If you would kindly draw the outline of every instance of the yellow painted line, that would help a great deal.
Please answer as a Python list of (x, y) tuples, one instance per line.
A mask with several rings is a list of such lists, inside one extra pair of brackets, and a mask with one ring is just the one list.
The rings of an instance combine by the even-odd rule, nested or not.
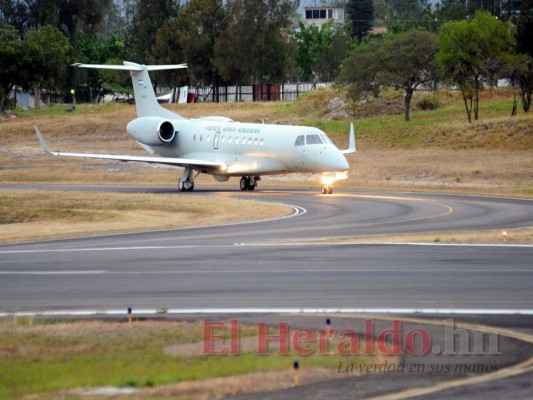
[[(372, 400), (401, 400), (435, 393), (446, 390), (469, 385), (477, 384), (510, 377), (533, 371), (533, 356), (527, 360), (513, 366), (502, 369), (496, 372), (439, 383), (433, 386), (427, 387), (409, 389), (398, 392), (370, 398)], [(460, 322), (454, 322), (455, 326), (461, 328), (469, 330), (488, 331), (495, 332), (500, 335), (519, 340), (528, 343), (533, 344), (533, 335), (528, 334), (497, 327), (493, 327), (479, 324)], [(336, 318), (347, 318), (387, 320), (400, 320), (404, 322), (435, 326), (444, 326), (445, 322), (434, 320), (427, 320), (419, 318), (362, 314), (348, 314), (344, 315), (335, 315)], [(314, 316), (322, 316), (319, 313)]]

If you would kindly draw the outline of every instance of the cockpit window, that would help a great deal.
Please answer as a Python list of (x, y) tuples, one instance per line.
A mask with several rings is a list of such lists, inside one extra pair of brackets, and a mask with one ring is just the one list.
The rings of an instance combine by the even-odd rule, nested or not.
[(325, 144), (326, 143), (333, 144), (330, 138), (325, 134), (321, 134), (321, 136)]
[(295, 142), (295, 146), (301, 146), (305, 144), (305, 139), (303, 135), (297, 137)]
[(306, 135), (306, 141), (307, 145), (320, 144), (324, 143), (318, 134), (313, 134), (311, 135)]

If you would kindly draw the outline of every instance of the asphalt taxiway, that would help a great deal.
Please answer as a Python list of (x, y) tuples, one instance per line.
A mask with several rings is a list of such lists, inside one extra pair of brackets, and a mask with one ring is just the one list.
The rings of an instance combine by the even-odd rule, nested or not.
[[(485, 325), (499, 325), (533, 335), (533, 246), (502, 245), (389, 244), (341, 244), (335, 238), (400, 233), (412, 233), (520, 228), (533, 226), (533, 200), (478, 196), (360, 191), (339, 191), (331, 196), (320, 195), (314, 190), (266, 189), (247, 193), (225, 188), (199, 188), (193, 193), (177, 193), (175, 187), (140, 186), (136, 187), (82, 186), (16, 186), (17, 189), (76, 190), (165, 193), (175, 193), (177, 203), (181, 196), (230, 196), (287, 204), (294, 212), (288, 217), (251, 223), (13, 244), (0, 246), (0, 315), (26, 314), (61, 315), (98, 315), (124, 313), (129, 306), (138, 314), (178, 315), (182, 318), (230, 318), (236, 315), (243, 321), (293, 319), (297, 327), (309, 324), (312, 313), (382, 313), (408, 318), (412, 313), (430, 318), (457, 318), (470, 321), (482, 318)], [(513, 375), (456, 385), (461, 376), (427, 374), (408, 377), (397, 375), (374, 375), (248, 396), (243, 398), (348, 398), (386, 395), (395, 398), (409, 398), (416, 392), (430, 399), (448, 395), (460, 398), (524, 398), (533, 395), (530, 379), (533, 363)], [(514, 364), (533, 361), (533, 345), (512, 337), (500, 341), (504, 357), (497, 359), (507, 372)], [(439, 337), (443, 328), (434, 328), (433, 337)], [(428, 387), (420, 392), (410, 391), (421, 386)], [(16, 187), (2, 186), (0, 190), (9, 190)], [(327, 243), (316, 243), (323, 239), (332, 239)], [(286, 312), (300, 312), (289, 317)]]
[[(297, 243), (297, 241), (373, 234), (525, 227), (533, 225), (533, 200), (457, 195), (340, 191), (332, 196), (318, 195), (316, 191), (263, 189), (259, 192), (245, 193), (217, 188), (207, 188), (193, 193), (176, 193), (176, 202), (182, 195), (193, 196), (211, 195), (244, 197), (287, 204), (294, 208), (294, 214), (287, 218), (251, 223), (17, 244), (0, 246), (0, 312), (14, 312), (73, 309), (80, 310), (105, 310), (131, 307), (147, 309), (301, 308), (458, 309), (533, 310), (533, 247), (496, 245), (337, 244)], [(83, 187), (69, 187), (78, 190), (167, 193), (176, 191), (174, 187)], [(44, 187), (52, 190), (66, 187)]]

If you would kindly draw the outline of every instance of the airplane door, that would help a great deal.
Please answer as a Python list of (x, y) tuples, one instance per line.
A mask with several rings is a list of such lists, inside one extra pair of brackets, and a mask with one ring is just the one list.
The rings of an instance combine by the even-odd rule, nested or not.
[(218, 149), (219, 140), (220, 134), (220, 132), (216, 132), (214, 136), (213, 145), (214, 149)]

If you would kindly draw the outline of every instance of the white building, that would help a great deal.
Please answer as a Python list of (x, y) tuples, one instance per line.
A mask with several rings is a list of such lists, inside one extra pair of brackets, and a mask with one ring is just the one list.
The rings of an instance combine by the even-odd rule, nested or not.
[(332, 21), (334, 27), (343, 27), (345, 20), (345, 12), (343, 4), (334, 4), (330, 2), (311, 0), (303, 0), (300, 5), (300, 9), (302, 14), (302, 20), (305, 26), (315, 25), (320, 27), (328, 21)]

